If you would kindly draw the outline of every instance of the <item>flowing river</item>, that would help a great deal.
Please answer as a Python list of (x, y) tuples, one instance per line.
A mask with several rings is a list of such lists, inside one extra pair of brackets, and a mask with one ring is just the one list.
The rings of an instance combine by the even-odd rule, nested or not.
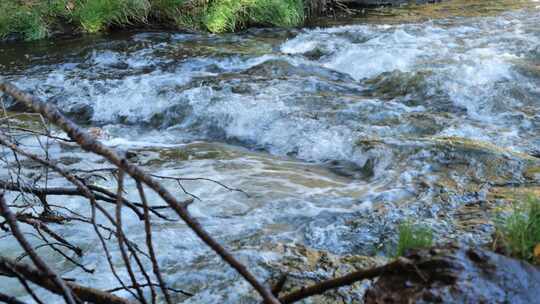
[[(284, 259), (288, 246), (303, 246), (341, 256), (390, 256), (395, 245), (397, 225), (406, 219), (432, 227), (437, 243), (453, 242), (481, 245), (491, 242), (496, 212), (514, 192), (538, 192), (540, 174), (540, 10), (527, 1), (521, 8), (480, 5), (481, 14), (462, 17), (437, 15), (433, 18), (370, 18), (322, 28), (288, 29), (254, 29), (238, 34), (217, 35), (158, 32), (118, 34), (30, 44), (0, 45), (0, 75), (58, 106), (84, 126), (98, 126), (105, 132), (104, 143), (133, 154), (132, 160), (154, 174), (212, 179), (241, 191), (231, 191), (215, 183), (201, 180), (183, 182), (184, 189), (200, 198), (189, 209), (207, 229), (251, 267), (257, 276), (268, 279)], [(257, 303), (256, 296), (242, 279), (204, 246), (181, 222), (156, 221), (155, 241), (161, 265), (171, 286), (193, 293), (194, 297), (177, 296), (184, 303)], [(90, 225), (69, 224), (58, 228), (62, 234), (85, 250), (80, 262), (97, 272), (89, 276), (51, 252), (50, 261), (67, 277), (76, 277), (80, 283), (103, 289), (117, 287)], [(74, 170), (108, 166), (98, 158), (60, 144), (50, 147), (51, 158)], [(133, 241), (144, 243), (144, 228), (133, 213), (125, 212), (125, 230)], [(24, 295), (24, 291), (15, 280), (1, 279), (0, 291)], [(87, 202), (67, 197), (61, 203), (81, 212), (88, 212)], [(0, 250), (17, 256), (17, 243), (0, 241)], [(164, 183), (180, 197), (187, 197), (174, 181)], [(114, 261), (122, 261), (117, 250), (113, 248)]]

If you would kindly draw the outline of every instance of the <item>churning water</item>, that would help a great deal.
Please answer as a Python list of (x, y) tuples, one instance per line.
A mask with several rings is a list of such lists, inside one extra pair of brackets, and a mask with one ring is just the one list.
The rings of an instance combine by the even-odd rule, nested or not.
[[(420, 23), (355, 25), (299, 30), (256, 29), (240, 34), (219, 36), (196, 34), (148, 33), (60, 42), (56, 45), (5, 46), (2, 76), (54, 103), (81, 123), (101, 126), (109, 135), (106, 144), (137, 153), (135, 161), (156, 174), (192, 177), (208, 177), (246, 192), (229, 191), (209, 181), (185, 182), (185, 188), (202, 199), (189, 208), (210, 232), (230, 247), (264, 279), (270, 275), (267, 265), (283, 258), (273, 249), (280, 244), (300, 244), (338, 254), (372, 255), (390, 253), (397, 223), (407, 218), (432, 226), (438, 242), (453, 241), (478, 244), (488, 241), (494, 228), (486, 213), (474, 215), (476, 222), (462, 218), (462, 208), (490, 203), (495, 187), (539, 184), (540, 133), (540, 11), (530, 8), (493, 16), (444, 18)], [(249, 302), (254, 296), (237, 274), (213, 256), (183, 224), (157, 221), (156, 246), (170, 285), (196, 294), (185, 303)], [(92, 286), (105, 289), (117, 286), (98, 247), (90, 226), (67, 225), (58, 229), (86, 251), (81, 263), (97, 270), (95, 275), (87, 275), (68, 264), (57, 265), (66, 277), (75, 277)], [(73, 168), (103, 167), (98, 158), (57, 146), (51, 156)], [(133, 240), (144, 242), (143, 228), (134, 215), (126, 212), (126, 230)], [(83, 213), (87, 204), (71, 197), (62, 201)], [(1, 281), (0, 289), (11, 288), (23, 293), (15, 281)], [(51, 253), (51, 261), (60, 260)]]

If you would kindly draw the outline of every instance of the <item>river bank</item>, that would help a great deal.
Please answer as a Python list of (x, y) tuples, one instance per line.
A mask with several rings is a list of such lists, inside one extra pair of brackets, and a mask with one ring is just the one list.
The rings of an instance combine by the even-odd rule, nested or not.
[(204, 31), (214, 33), (232, 32), (254, 26), (287, 27), (301, 26), (312, 16), (329, 15), (336, 7), (336, 3), (332, 1), (310, 0), (242, 0), (238, 1), (226, 0), (100, 0), (96, 1), (76, 0), (26, 1), (7, 0), (0, 3), (0, 10), (4, 12), (0, 18), (0, 40), (36, 40), (53, 37), (76, 36), (86, 33), (110, 31), (141, 29), (147, 30), (152, 29), (188, 31)]
[(453, 15), (472, 16), (499, 13), (512, 8), (518, 8), (529, 5), (530, 1), (519, 1), (499, 0), (485, 6), (475, 1), (452, 0), (454, 1), (428, 0), (407, 1), (403, 0), (344, 0), (338, 1), (316, 0), (245, 0), (241, 1), (219, 0), (110, 0), (89, 1), (77, 0), (25, 1), (7, 0), (0, 3), (0, 11), (4, 12), (0, 17), (0, 42), (21, 41), (33, 41), (48, 38), (70, 38), (79, 37), (85, 34), (143, 31), (209, 32), (213, 33), (236, 32), (252, 27), (273, 27), (326, 26), (362, 22), (413, 22)]

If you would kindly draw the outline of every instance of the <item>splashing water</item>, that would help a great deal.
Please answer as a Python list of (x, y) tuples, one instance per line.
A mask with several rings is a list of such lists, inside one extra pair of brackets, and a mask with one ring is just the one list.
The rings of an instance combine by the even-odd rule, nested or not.
[[(413, 218), (431, 225), (440, 241), (451, 240), (476, 243), (488, 242), (493, 225), (479, 225), (464, 229), (458, 211), (465, 205), (488, 200), (492, 186), (538, 182), (529, 172), (540, 165), (532, 155), (540, 151), (540, 27), (540, 12), (529, 8), (488, 17), (451, 18), (404, 24), (368, 24), (297, 30), (253, 30), (242, 34), (218, 36), (191, 34), (150, 33), (67, 42), (72, 47), (46, 48), (46, 57), (39, 48), (28, 54), (31, 62), (5, 63), (4, 77), (54, 103), (81, 122), (102, 126), (112, 137), (107, 144), (137, 152), (137, 163), (158, 174), (210, 177), (252, 195), (231, 192), (211, 183), (189, 182), (184, 186), (202, 199), (189, 208), (212, 234), (228, 245), (263, 278), (271, 274), (264, 264), (281, 257), (263, 244), (297, 243), (339, 254), (373, 255), (386, 253), (397, 223), (404, 218)], [(248, 285), (216, 258), (180, 223), (157, 222), (160, 262), (172, 285), (197, 294), (186, 303), (236, 302), (252, 298)], [(80, 282), (106, 289), (115, 284), (99, 251), (93, 250), (88, 228), (68, 224), (62, 231), (86, 251), (82, 263), (98, 270), (94, 276), (84, 276), (78, 269), (59, 264), (66, 277), (82, 277)], [(96, 165), (97, 160), (57, 147), (54, 158), (79, 157), (73, 168)], [(135, 217), (126, 213), (126, 230), (134, 240), (143, 242), (144, 233)], [(81, 211), (88, 207), (73, 197), (65, 203)]]

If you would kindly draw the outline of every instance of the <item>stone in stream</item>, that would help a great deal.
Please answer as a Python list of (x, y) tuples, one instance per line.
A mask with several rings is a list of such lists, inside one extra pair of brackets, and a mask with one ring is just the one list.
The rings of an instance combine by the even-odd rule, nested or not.
[[(63, 114), (64, 114), (78, 123), (86, 124), (90, 123), (94, 113), (94, 108), (89, 104), (77, 102), (64, 106), (60, 107)], [(10, 112), (21, 113), (31, 113), (35, 111), (27, 107), (22, 103), (17, 101), (12, 97), (6, 94), (0, 93), (0, 102), (6, 110)], [(58, 102), (53, 98), (52, 102), (55, 103)]]
[(485, 250), (476, 248), (461, 248), (448, 246), (444, 248), (416, 251), (407, 256), (416, 266), (418, 270), (394, 272), (388, 272), (382, 275), (367, 291), (364, 299), (366, 304), (385, 303), (536, 303), (540, 297), (540, 268), (526, 263)]
[(15, 112), (28, 112), (31, 110), (27, 107), (23, 104), (18, 102), (12, 97), (8, 95), (1, 92), (0, 93), (0, 102), (3, 106), (6, 111)]
[[(366, 158), (366, 164), (371, 161), (375, 174), (370, 180), (377, 180), (381, 171), (387, 174), (394, 172), (417, 172), (412, 181), (414, 186), (396, 191), (363, 196), (359, 203), (369, 207), (368, 211), (360, 210), (352, 215), (321, 214), (309, 224), (305, 230), (305, 243), (315, 248), (334, 248), (335, 239), (340, 241), (339, 253), (353, 253), (367, 255), (394, 252), (390, 240), (396, 241), (398, 224), (407, 219), (411, 219), (429, 227), (434, 232), (436, 243), (456, 242), (462, 244), (491, 244), (495, 225), (494, 220), (515, 196), (516, 189), (524, 190), (525, 185), (529, 187), (527, 193), (535, 193), (532, 187), (540, 181), (540, 160), (521, 153), (482, 142), (453, 137), (434, 137), (403, 140), (399, 142), (388, 140), (363, 140), (358, 142), (358, 148)], [(399, 178), (409, 178), (409, 176), (401, 174)], [(322, 232), (321, 227), (330, 227)], [(425, 163), (430, 164), (426, 171)], [(340, 227), (339, 233), (335, 227)]]
[(88, 104), (84, 103), (75, 103), (70, 105), (61, 111), (64, 113), (64, 114), (78, 123), (86, 124), (90, 123), (92, 118), (94, 114), (94, 110), (92, 106)]
[[(280, 256), (280, 260), (268, 262), (263, 266), (276, 276), (270, 283), (274, 284), (281, 274), (287, 273), (287, 279), (280, 295), (293, 291), (300, 287), (308, 286), (320, 281), (330, 279), (337, 276), (341, 276), (354, 271), (363, 269), (367, 269), (383, 265), (389, 261), (385, 257), (377, 256), (372, 257), (359, 255), (335, 255), (323, 250), (317, 250), (298, 244), (279, 244), (266, 245), (264, 249), (271, 251)], [(350, 303), (360, 303), (366, 289), (370, 283), (369, 279), (352, 285), (329, 291), (321, 295), (314, 296), (309, 299), (309, 303), (319, 304)]]

